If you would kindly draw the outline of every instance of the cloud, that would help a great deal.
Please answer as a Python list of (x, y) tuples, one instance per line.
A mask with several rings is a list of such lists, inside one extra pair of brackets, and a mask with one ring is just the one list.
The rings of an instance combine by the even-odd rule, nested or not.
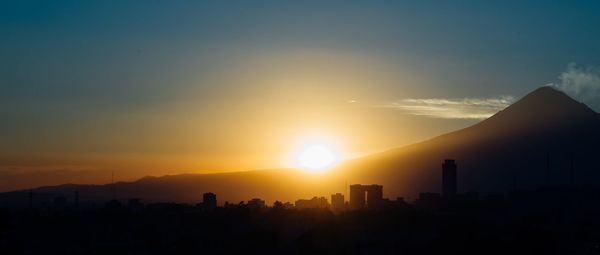
[(414, 115), (425, 116), (434, 118), (455, 119), (484, 119), (489, 117), (508, 106), (516, 100), (511, 96), (500, 96), (493, 98), (473, 98), (451, 99), (436, 98), (424, 99), (404, 99), (380, 105), (378, 107), (394, 109), (402, 111), (408, 114)]
[(565, 71), (560, 74), (558, 83), (550, 84), (558, 89), (579, 100), (585, 102), (595, 99), (600, 98), (600, 69), (596, 67), (579, 68), (575, 63), (570, 63)]

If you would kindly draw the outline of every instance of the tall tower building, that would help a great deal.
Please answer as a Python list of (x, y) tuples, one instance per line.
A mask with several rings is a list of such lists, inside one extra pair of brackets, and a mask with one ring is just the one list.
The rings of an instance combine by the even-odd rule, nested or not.
[(331, 195), (331, 202), (332, 210), (335, 212), (339, 212), (344, 210), (344, 203), (345, 203), (344, 199), (344, 195), (340, 193), (336, 193)]
[(350, 209), (356, 210), (357, 209), (362, 209), (366, 207), (370, 209), (378, 208), (382, 205), (383, 201), (383, 186), (375, 184), (371, 185), (364, 185), (356, 184), (350, 186)]
[(445, 197), (453, 197), (457, 192), (457, 167), (455, 163), (455, 160), (451, 159), (446, 159), (442, 165), (442, 195)]
[(217, 203), (216, 194), (209, 192), (203, 194), (203, 207), (206, 209), (211, 209), (211, 210), (217, 207)]
[(373, 185), (367, 186), (367, 206), (369, 209), (373, 209), (378, 208), (382, 205), (383, 201), (383, 186), (374, 184)]
[(364, 208), (366, 204), (365, 195), (365, 186), (358, 184), (354, 184), (356, 185), (350, 185), (350, 208), (353, 209), (360, 209)]

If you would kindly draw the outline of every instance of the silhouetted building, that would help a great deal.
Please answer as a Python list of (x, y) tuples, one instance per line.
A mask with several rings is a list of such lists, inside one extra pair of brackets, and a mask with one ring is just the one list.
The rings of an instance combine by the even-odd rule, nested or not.
[(365, 207), (366, 203), (365, 194), (365, 190), (364, 186), (359, 184), (354, 184), (356, 185), (350, 185), (350, 208), (353, 209), (361, 209)]
[(331, 205), (332, 209), (334, 212), (338, 212), (343, 211), (345, 206), (345, 202), (344, 195), (340, 193), (336, 193), (331, 195)]
[(398, 197), (394, 200), (392, 200), (385, 198), (383, 198), (380, 205), (377, 207), (375, 208), (388, 209), (394, 209), (405, 208), (409, 205), (408, 204), (404, 199), (403, 197)]
[(293, 209), (294, 207), (294, 205), (289, 202), (286, 202), (284, 203), (280, 201), (275, 201), (273, 207), (277, 209)]
[(226, 200), (223, 206), (225, 208), (236, 208), (244, 205), (244, 202), (242, 201), (241, 200), (240, 204), (231, 203), (227, 201)]
[(451, 159), (446, 159), (442, 166), (442, 193), (443, 197), (452, 197), (456, 195), (457, 191), (457, 167), (455, 163), (455, 160)]
[(217, 206), (217, 201), (216, 194), (209, 192), (203, 194), (203, 208), (211, 210), (216, 208)]
[(382, 204), (383, 200), (383, 186), (374, 184), (373, 185), (367, 186), (367, 207), (370, 209), (380, 208)]
[(295, 202), (295, 207), (298, 209), (307, 209), (324, 208), (328, 208), (329, 205), (327, 199), (324, 197), (314, 197), (311, 199), (300, 199)]
[(250, 199), (247, 203), (248, 208), (253, 209), (260, 209), (265, 207), (265, 201), (261, 199), (257, 198)]
[(356, 184), (350, 186), (350, 209), (361, 209), (367, 207), (372, 209), (381, 206), (383, 199), (383, 186), (374, 184), (372, 185), (364, 185)]
[(403, 197), (397, 197), (395, 203), (396, 206), (404, 207), (407, 206), (407, 203)]

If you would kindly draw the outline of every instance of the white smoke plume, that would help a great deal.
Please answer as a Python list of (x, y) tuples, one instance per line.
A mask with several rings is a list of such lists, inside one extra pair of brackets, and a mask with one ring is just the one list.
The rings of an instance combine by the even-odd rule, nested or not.
[(552, 86), (583, 102), (588, 102), (594, 99), (600, 98), (600, 69), (596, 67), (579, 68), (575, 63), (570, 63), (565, 71), (559, 75), (559, 82), (552, 84)]

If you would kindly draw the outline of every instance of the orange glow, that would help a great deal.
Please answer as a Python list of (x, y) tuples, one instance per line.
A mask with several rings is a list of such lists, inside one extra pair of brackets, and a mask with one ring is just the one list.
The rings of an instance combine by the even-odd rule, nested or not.
[(293, 147), (293, 149), (288, 157), (288, 165), (312, 173), (321, 173), (326, 171), (338, 163), (343, 159), (339, 144), (332, 139), (331, 136), (317, 135), (312, 134), (300, 137)]

